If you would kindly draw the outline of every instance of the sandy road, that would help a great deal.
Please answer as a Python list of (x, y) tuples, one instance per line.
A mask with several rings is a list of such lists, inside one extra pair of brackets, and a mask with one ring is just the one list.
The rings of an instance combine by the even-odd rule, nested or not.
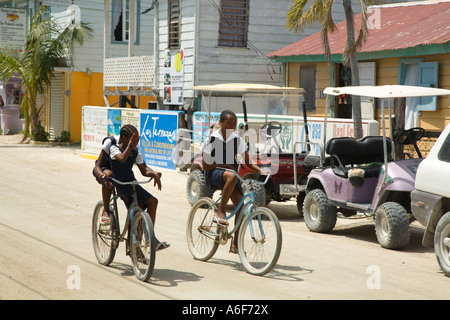
[(392, 251), (381, 248), (377, 243), (372, 222), (365, 219), (353, 220), (339, 220), (332, 234), (317, 234), (309, 232), (304, 223), (296, 214), (295, 202), (268, 205), (280, 217), (283, 233), (283, 249), (278, 263), (272, 272), (262, 278), (247, 274), (241, 265), (238, 256), (228, 253), (228, 246), (222, 247), (208, 263), (192, 260), (185, 241), (185, 225), (189, 206), (185, 194), (186, 174), (163, 170), (163, 187), (160, 192), (148, 184), (147, 188), (160, 199), (156, 228), (158, 237), (171, 243), (171, 248), (158, 253), (153, 278), (146, 284), (135, 279), (123, 245), (119, 248), (114, 261), (109, 267), (99, 266), (93, 253), (90, 228), (92, 211), (100, 196), (100, 188), (91, 175), (93, 160), (81, 157), (79, 148), (22, 146), (0, 141), (0, 299), (190, 299), (194, 300), (213, 299), (276, 299), (290, 300), (301, 299), (450, 299), (450, 278), (445, 277), (440, 271), (432, 250), (421, 246), (422, 228), (417, 224), (412, 224), (411, 244), (404, 251)]

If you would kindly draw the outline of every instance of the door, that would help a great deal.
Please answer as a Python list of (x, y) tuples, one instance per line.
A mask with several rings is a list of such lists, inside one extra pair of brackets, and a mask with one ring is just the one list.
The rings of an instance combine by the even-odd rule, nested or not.
[(55, 139), (56, 137), (60, 137), (63, 129), (63, 73), (55, 73), (55, 78), (52, 80), (50, 88), (50, 97), (49, 120), (49, 131), (51, 140)]

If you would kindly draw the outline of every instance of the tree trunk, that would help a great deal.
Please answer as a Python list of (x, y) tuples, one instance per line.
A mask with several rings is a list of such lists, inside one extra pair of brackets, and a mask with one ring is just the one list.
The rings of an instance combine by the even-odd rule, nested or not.
[[(360, 96), (352, 96), (352, 116), (354, 124), (354, 136), (358, 139), (362, 138), (363, 134), (362, 128), (361, 105), (361, 101)], [(347, 29), (347, 48), (352, 48), (355, 42), (354, 30), (353, 17), (353, 11), (351, 5), (351, 0), (343, 0), (343, 3), (345, 12)], [(358, 62), (357, 55), (357, 51), (354, 49), (350, 56), (349, 65), (351, 69), (351, 73), (352, 77), (351, 82), (352, 86), (360, 86), (359, 75)], [(348, 67), (348, 61), (344, 61), (344, 65), (345, 63)]]

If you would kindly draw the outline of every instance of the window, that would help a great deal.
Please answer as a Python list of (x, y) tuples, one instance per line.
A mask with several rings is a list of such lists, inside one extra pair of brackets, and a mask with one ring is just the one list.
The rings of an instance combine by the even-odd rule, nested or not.
[(306, 109), (309, 111), (315, 111), (316, 107), (316, 69), (314, 65), (310, 66), (300, 66), (300, 83), (299, 87), (305, 89), (304, 96)]
[(438, 159), (445, 162), (450, 162), (450, 135), (448, 135), (441, 148), (438, 154)]
[[(130, 15), (129, 0), (116, 0), (112, 1), (113, 5), (112, 12), (113, 34), (113, 41), (118, 42), (128, 42), (129, 38)], [(139, 2), (137, 0), (135, 10), (136, 14), (135, 23), (135, 42), (139, 41), (138, 40), (137, 36), (138, 34), (139, 18), (139, 14), (137, 14), (139, 11)]]
[(169, 24), (169, 28), (168, 33), (169, 31), (168, 39), (169, 45), (168, 43), (169, 48), (179, 48), (180, 44), (180, 4), (179, 0), (170, 0), (169, 3), (168, 13), (169, 15), (168, 20)]
[(235, 1), (221, 0), (221, 6), (219, 28), (219, 39), (218, 44), (219, 46), (240, 47), (247, 47), (248, 16), (249, 6), (249, 0), (239, 0)]
[[(423, 59), (401, 59), (399, 66), (399, 84), (404, 85), (412, 85), (438, 88), (438, 75), (439, 67), (438, 62), (423, 62)], [(437, 111), (437, 97), (422, 97), (417, 100), (417, 111)]]
[[(429, 87), (438, 87), (438, 62), (424, 62), (422, 58), (414, 58), (410, 59), (400, 59), (398, 83), (402, 85), (420, 86)], [(419, 119), (420, 111), (437, 111), (437, 96), (432, 97), (416, 97), (406, 98), (405, 117), (405, 129), (407, 129), (419, 126)]]

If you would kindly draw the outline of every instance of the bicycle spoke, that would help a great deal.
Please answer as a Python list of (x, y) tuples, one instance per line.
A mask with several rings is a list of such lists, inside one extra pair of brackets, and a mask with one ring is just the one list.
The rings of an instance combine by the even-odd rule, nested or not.
[(263, 208), (258, 208), (252, 215), (252, 219), (245, 219), (239, 237), (239, 246), (238, 246), (240, 257), (247, 271), (253, 274), (261, 275), (270, 271), (273, 267), (278, 259), (281, 249), (281, 230), (276, 216), (267, 209)]
[(218, 242), (218, 229), (217, 224), (213, 223), (213, 218), (215, 214), (215, 207), (214, 209), (212, 200), (206, 199), (201, 199), (195, 203), (191, 210), (188, 221), (186, 235), (189, 249), (194, 258), (196, 259), (205, 261), (212, 257), (216, 251), (219, 244)]

